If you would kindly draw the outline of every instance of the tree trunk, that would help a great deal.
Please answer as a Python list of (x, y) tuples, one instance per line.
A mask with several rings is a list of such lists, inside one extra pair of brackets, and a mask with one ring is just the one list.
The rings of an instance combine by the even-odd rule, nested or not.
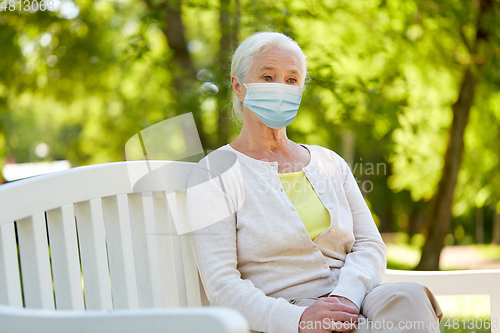
[(422, 256), (420, 262), (417, 267), (418, 270), (438, 270), (440, 253), (444, 245), (444, 239), (449, 230), (449, 224), (451, 216), (451, 209), (456, 182), (461, 160), (464, 143), (463, 136), (468, 121), (470, 109), (474, 96), (477, 83), (477, 79), (468, 66), (465, 72), (463, 79), (458, 101), (453, 107), (453, 121), (450, 130), (450, 136), (446, 152), (442, 176), (439, 184), (437, 193), (434, 198), (431, 211), (427, 225), (428, 234), (422, 252)]
[(483, 244), (484, 242), (484, 222), (483, 211), (483, 207), (476, 207), (476, 221), (475, 225), (476, 229), (475, 236), (476, 244)]
[(458, 99), (453, 106), (453, 117), (448, 144), (444, 159), (444, 165), (437, 192), (433, 199), (430, 215), (427, 224), (427, 235), (425, 243), (422, 249), (422, 256), (416, 270), (439, 270), (439, 259), (441, 251), (444, 246), (444, 239), (449, 231), (454, 190), (457, 180), (457, 175), (460, 167), (462, 154), (464, 146), (464, 132), (469, 119), (470, 109), (473, 103), (481, 69), (484, 62), (484, 56), (478, 52), (478, 44), (487, 39), (490, 32), (486, 28), (483, 21), (484, 17), (490, 12), (494, 4), (494, 0), (481, 0), (477, 2), (479, 7), (476, 24), (477, 32), (473, 43), (470, 49), (471, 55), (471, 64), (465, 67), (460, 88)]
[[(355, 169), (354, 161), (355, 151), (355, 145), (356, 139), (355, 134), (351, 129), (343, 128), (341, 132), (341, 149), (343, 158), (351, 168), (351, 169)], [(361, 164), (358, 168), (363, 168)], [(359, 163), (362, 164), (362, 162)]]
[(389, 233), (393, 231), (392, 225), (394, 220), (394, 214), (391, 205), (383, 205), (383, 210), (378, 213), (379, 219), (379, 231), (382, 233)]
[(411, 211), (409, 215), (409, 239), (416, 234), (420, 233), (422, 229), (425, 225), (426, 219), (426, 211), (427, 203), (422, 201), (414, 202), (413, 201)]
[(216, 145), (219, 147), (228, 143), (233, 123), (230, 117), (230, 113), (232, 108), (231, 102), (232, 90), (230, 86), (230, 57), (232, 50), (237, 44), (238, 31), (234, 29), (239, 29), (239, 0), (236, 0), (234, 15), (231, 10), (231, 0), (220, 0), (220, 15), (219, 20), (221, 37), (219, 45), (219, 52), (218, 56), (220, 65), (219, 92), (217, 95), (218, 115), (217, 140)]
[(500, 201), (496, 206), (494, 210), (493, 224), (492, 239), (492, 244), (500, 245)]
[(173, 77), (173, 86), (177, 94), (176, 98), (177, 106), (176, 114), (183, 114), (192, 111), (202, 146), (206, 149), (209, 144), (203, 130), (203, 126), (198, 99), (199, 92), (196, 88), (196, 70), (191, 60), (188, 49), (182, 19), (182, 15), (181, 0), (167, 0), (157, 5), (153, 4), (150, 0), (144, 0), (150, 10), (164, 13), (164, 22), (162, 30), (166, 38), (167, 43), (172, 53), (172, 57), (167, 65), (171, 72)]

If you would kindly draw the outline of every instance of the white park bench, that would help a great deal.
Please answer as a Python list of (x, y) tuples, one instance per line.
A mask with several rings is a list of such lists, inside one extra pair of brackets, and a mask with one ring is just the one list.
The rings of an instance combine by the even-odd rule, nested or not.
[[(248, 325), (242, 315), (232, 309), (208, 306), (199, 278), (188, 235), (177, 235), (174, 222), (185, 220), (184, 202), (187, 179), (195, 163), (184, 162), (151, 161), (148, 167), (154, 170), (168, 165), (170, 177), (161, 184), (143, 182), (140, 188), (134, 188), (130, 181), (130, 171), (144, 162), (121, 162), (81, 167), (46, 175), (29, 178), (0, 186), (0, 332), (93, 332), (168, 332), (241, 333), (248, 332)], [(413, 272), (388, 270), (383, 282), (412, 281), (427, 285), (435, 295), (459, 295), (490, 294), (492, 318), (500, 319), (500, 271)], [(493, 333), (499, 333), (500, 329), (492, 329)]]

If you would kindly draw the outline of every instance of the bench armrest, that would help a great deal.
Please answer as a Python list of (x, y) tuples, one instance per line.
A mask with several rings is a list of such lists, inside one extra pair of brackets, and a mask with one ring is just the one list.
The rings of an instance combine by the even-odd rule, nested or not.
[(163, 308), (143, 309), (92, 310), (83, 311), (45, 310), (18, 308), (0, 305), (0, 320), (3, 331), (14, 333), (20, 332), (41, 333), (65, 333), (69, 332), (90, 333), (140, 333), (144, 332), (153, 333), (249, 333), (248, 325), (244, 317), (233, 309), (218, 307)]

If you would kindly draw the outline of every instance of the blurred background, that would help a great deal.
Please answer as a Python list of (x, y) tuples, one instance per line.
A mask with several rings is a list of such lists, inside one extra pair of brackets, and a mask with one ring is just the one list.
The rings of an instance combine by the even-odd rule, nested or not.
[(287, 129), (288, 137), (296, 142), (320, 145), (338, 152), (350, 165), (389, 247), (388, 268), (432, 270), (500, 268), (500, 0), (357, 0), (168, 0), (70, 1), (51, 1), (54, 10), (19, 11), (19, 3), (0, 1), (0, 153), (1, 183), (24, 177), (36, 166), (44, 172), (85, 165), (125, 160), (125, 142), (138, 132), (165, 119), (192, 111), (204, 150), (210, 151), (230, 142), (238, 135), (241, 126), (232, 115), (229, 71), (231, 55), (238, 43), (257, 31), (279, 31), (295, 39), (306, 53), (311, 79), (306, 88), (297, 118)]
[[(297, 118), (287, 129), (288, 137), (296, 142), (320, 145), (338, 152), (350, 165), (389, 249), (388, 268), (429, 270), (500, 268), (500, 0), (370, 0), (358, 1), (336, 0), (178, 0), (60, 1), (46, 2), (52, 10), (20, 10), (20, 2), (0, 0), (0, 184), (36, 174), (85, 165), (125, 160), (125, 143), (140, 130), (175, 116), (192, 112), (204, 150), (210, 151), (230, 142), (238, 135), (241, 126), (232, 116), (229, 72), (231, 55), (238, 43), (259, 30), (283, 32), (297, 41), (307, 56), (310, 77)], [(448, 316), (471, 316), (456, 298), (447, 302)], [(487, 316), (487, 300), (466, 301), (476, 316)]]

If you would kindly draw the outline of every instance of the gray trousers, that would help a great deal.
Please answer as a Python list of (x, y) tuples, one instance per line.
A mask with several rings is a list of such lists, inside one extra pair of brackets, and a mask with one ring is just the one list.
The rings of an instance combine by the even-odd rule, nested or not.
[[(360, 333), (367, 333), (392, 332), (396, 333), (409, 332), (440, 332), (439, 327), (443, 314), (437, 301), (428, 288), (420, 284), (408, 282), (402, 282), (398, 283), (388, 283), (382, 284), (372, 289), (366, 296), (361, 306), (357, 327), (353, 332)], [(320, 297), (328, 297), (329, 294), (315, 298), (292, 299), (289, 303), (301, 306), (310, 306)], [(251, 333), (258, 333), (255, 330)]]

